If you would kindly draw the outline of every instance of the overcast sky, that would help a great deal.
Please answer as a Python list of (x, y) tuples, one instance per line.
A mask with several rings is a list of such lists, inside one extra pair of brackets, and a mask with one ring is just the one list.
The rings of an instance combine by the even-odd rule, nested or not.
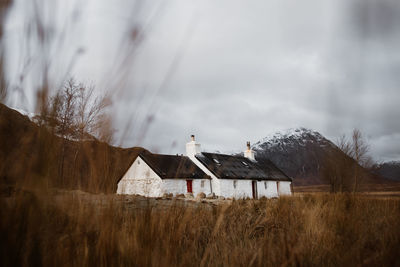
[[(400, 160), (400, 2), (395, 0), (318, 0), (296, 1), (275, 0), (251, 1), (145, 1), (135, 2), (126, 0), (110, 1), (103, 0), (81, 1), (59, 1), (57, 5), (50, 1), (38, 1), (41, 8), (47, 3), (41, 14), (52, 33), (62, 41), (48, 49), (53, 62), (50, 72), (56, 84), (67, 74), (75, 76), (78, 80), (95, 84), (99, 91), (110, 90), (114, 92), (114, 123), (117, 130), (117, 140), (124, 146), (143, 146), (155, 152), (168, 153), (184, 153), (184, 145), (194, 133), (205, 150), (229, 153), (243, 150), (247, 139), (254, 143), (270, 133), (296, 127), (306, 127), (317, 131), (334, 141), (342, 134), (349, 134), (353, 128), (359, 128), (367, 138), (375, 160)], [(32, 89), (37, 82), (35, 62), (24, 68), (27, 54), (36, 54), (31, 51), (27, 52), (26, 33), (33, 9), (22, 0), (17, 0), (9, 16), (6, 28), (8, 50), (9, 78), (12, 85)], [(16, 92), (9, 105), (33, 110), (33, 89), (22, 101)], [(23, 70), (28, 78), (21, 82), (18, 78)]]

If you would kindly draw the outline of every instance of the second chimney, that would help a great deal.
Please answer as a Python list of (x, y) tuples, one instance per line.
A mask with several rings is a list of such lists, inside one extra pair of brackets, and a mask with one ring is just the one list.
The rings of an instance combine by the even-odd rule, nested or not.
[(255, 154), (253, 150), (252, 151), (250, 143), (248, 140), (247, 145), (247, 149), (248, 150), (244, 151), (244, 157), (245, 157), (253, 161), (255, 161)]

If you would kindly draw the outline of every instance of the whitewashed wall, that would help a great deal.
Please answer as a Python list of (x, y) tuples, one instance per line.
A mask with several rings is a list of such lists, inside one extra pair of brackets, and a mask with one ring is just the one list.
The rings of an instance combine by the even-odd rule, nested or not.
[[(252, 198), (252, 189), (251, 180), (243, 180), (223, 179), (219, 179), (220, 185), (220, 193), (215, 195), (222, 196), (228, 198), (244, 198), (248, 197)], [(236, 188), (234, 188), (234, 181), (238, 182), (237, 183)]]
[(265, 197), (269, 198), (278, 197), (277, 184), (277, 182), (275, 181), (258, 181), (257, 184), (258, 198)]
[[(175, 195), (180, 194), (187, 194), (187, 188), (186, 179), (161, 179), (139, 156), (133, 163), (121, 180), (119, 181), (117, 189), (117, 194), (135, 194), (150, 197), (159, 197), (166, 193), (171, 193)], [(207, 194), (211, 193), (210, 180), (208, 179), (192, 179), (192, 189), (194, 196), (201, 192)], [(201, 181), (205, 181), (203, 187), (201, 185)]]
[(221, 186), (220, 179), (219, 179), (206, 167), (194, 156), (196, 155), (190, 152), (191, 151), (188, 147), (189, 146), (190, 148), (190, 143), (187, 144), (187, 156), (191, 159), (193, 163), (197, 166), (205, 173), (211, 177), (211, 190), (214, 194), (218, 196), (221, 195)]
[(145, 196), (150, 197), (157, 197), (162, 195), (162, 181), (160, 177), (139, 157), (138, 156), (121, 180), (119, 181), (117, 189), (117, 194), (136, 194)]
[[(252, 180), (243, 180), (223, 179), (219, 179), (220, 185), (221, 190), (219, 195), (228, 198), (248, 198), (246, 197), (253, 198), (252, 187)], [(275, 181), (257, 181), (257, 194), (258, 198), (265, 197), (270, 198), (274, 197), (278, 197), (277, 185)], [(235, 180), (236, 182), (236, 188), (233, 186)], [(265, 182), (266, 182), (267, 188), (265, 188)]]
[[(159, 197), (166, 193), (171, 193), (175, 195), (187, 193), (187, 188), (186, 179), (161, 179), (139, 156), (118, 183), (117, 194), (136, 194), (151, 197)], [(222, 196), (228, 198), (252, 198), (252, 180), (218, 179), (203, 165), (196, 159), (192, 159), (197, 165), (206, 171), (212, 177), (211, 184), (209, 179), (203, 179), (205, 187), (201, 187), (201, 183), (202, 179), (192, 179), (192, 191), (195, 196), (201, 192), (208, 194), (213, 192), (218, 196)], [(275, 197), (279, 195), (291, 195), (291, 182), (287, 181), (278, 182), (274, 181), (266, 181), (267, 189), (263, 181), (257, 181), (257, 192), (259, 198), (264, 196), (268, 198)], [(236, 188), (232, 185), (236, 180)]]
[[(184, 194), (188, 193), (187, 190), (187, 186), (186, 179), (163, 179), (162, 184), (162, 192), (165, 193), (171, 193), (175, 195), (180, 194)], [(210, 179), (193, 179), (192, 182), (192, 187), (193, 195), (195, 196), (199, 193), (204, 192), (207, 196), (207, 194), (211, 193), (210, 183)], [(203, 188), (201, 185), (201, 181), (203, 181)]]
[(291, 187), (291, 182), (289, 181), (280, 181), (278, 185), (279, 193), (278, 191), (279, 195), (290, 195), (292, 194)]
[(203, 179), (204, 183), (202, 188), (201, 183), (202, 179), (195, 179), (194, 178), (192, 187), (193, 191), (193, 193), (196, 197), (197, 194), (202, 192), (206, 194), (206, 195), (211, 193), (211, 189), (210, 184), (211, 180), (209, 179)]

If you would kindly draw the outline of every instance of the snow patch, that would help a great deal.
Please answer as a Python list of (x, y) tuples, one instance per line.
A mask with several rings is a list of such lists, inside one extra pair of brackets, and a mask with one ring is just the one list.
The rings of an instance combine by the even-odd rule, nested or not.
[(23, 115), (28, 117), (31, 121), (36, 115), (37, 114), (30, 112), (26, 111), (22, 109), (16, 108), (10, 108), (18, 112)]
[(305, 146), (306, 143), (311, 142), (326, 142), (326, 140), (321, 134), (316, 131), (309, 129), (301, 127), (302, 128), (291, 128), (286, 130), (282, 132), (278, 132), (268, 135), (259, 141), (255, 143), (252, 147), (253, 150), (263, 150), (267, 148), (273, 148), (271, 147), (277, 148), (282, 150), (286, 146), (291, 144), (296, 143), (301, 146)]

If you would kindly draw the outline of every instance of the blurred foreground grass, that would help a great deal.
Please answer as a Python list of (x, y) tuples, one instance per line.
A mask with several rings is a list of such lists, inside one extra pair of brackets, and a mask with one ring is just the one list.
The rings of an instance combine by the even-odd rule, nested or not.
[(81, 193), (77, 191), (51, 192), (35, 192), (21, 191), (15, 195), (1, 198), (0, 221), (0, 266), (118, 266), (122, 265), (137, 266), (265, 266), (288, 265), (348, 266), (352, 265), (393, 266), (400, 265), (400, 200), (367, 198), (348, 194), (315, 194), (268, 200), (241, 200), (214, 204), (180, 200), (160, 200), (110, 195)]

